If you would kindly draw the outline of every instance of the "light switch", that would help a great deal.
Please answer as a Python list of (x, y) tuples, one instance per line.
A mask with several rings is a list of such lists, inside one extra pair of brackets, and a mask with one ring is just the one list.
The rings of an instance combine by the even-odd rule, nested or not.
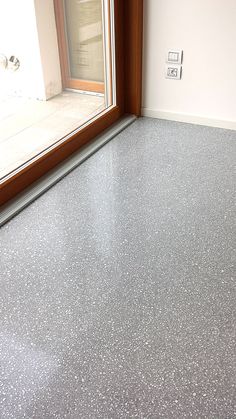
[(167, 54), (167, 63), (182, 64), (183, 55), (183, 51), (181, 50), (169, 50)]

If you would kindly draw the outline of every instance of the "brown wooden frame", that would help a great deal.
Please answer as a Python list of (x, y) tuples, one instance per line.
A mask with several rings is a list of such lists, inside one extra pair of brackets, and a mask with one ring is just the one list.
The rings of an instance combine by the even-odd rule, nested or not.
[(94, 118), (90, 123), (67, 136), (65, 140), (59, 142), (20, 170), (14, 173), (0, 183), (0, 205), (4, 204), (28, 186), (45, 174), (70, 155), (114, 123), (125, 113), (130, 113), (140, 116), (141, 112), (141, 92), (142, 58), (142, 50), (143, 0), (114, 0), (115, 12), (116, 74), (116, 93), (117, 101), (116, 105), (109, 108)]

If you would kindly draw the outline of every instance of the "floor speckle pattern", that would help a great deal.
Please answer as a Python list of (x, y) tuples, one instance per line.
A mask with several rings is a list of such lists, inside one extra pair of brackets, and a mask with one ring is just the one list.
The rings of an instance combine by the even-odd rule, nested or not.
[(168, 419), (236, 419), (236, 292), (234, 264), (235, 260), (235, 178), (236, 132), (178, 123), (142, 118), (129, 127), (7, 224), (0, 231), (1, 264), (0, 297), (0, 419), (80, 419), (121, 419), (125, 418)]

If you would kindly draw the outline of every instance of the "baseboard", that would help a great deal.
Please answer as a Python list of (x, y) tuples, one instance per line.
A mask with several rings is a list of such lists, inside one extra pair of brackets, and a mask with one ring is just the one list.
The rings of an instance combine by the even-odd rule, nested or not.
[(129, 125), (135, 121), (136, 117), (133, 115), (126, 115), (114, 124), (103, 133), (98, 136), (90, 143), (61, 163), (14, 198), (0, 208), (0, 227), (14, 216), (16, 215), (27, 206), (59, 181), (107, 143), (117, 135)]
[(177, 113), (170, 112), (166, 111), (156, 110), (144, 107), (142, 110), (142, 116), (168, 120), (182, 122), (195, 124), (221, 128), (227, 129), (236, 130), (236, 121), (225, 120), (221, 120), (210, 118), (208, 118), (196, 115)]

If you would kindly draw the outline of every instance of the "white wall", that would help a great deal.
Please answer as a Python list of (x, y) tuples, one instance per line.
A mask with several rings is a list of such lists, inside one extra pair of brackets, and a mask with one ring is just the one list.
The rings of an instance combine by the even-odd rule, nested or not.
[(54, 8), (54, 4), (53, 0), (34, 0), (35, 4), (35, 10), (37, 27), (39, 43), (41, 62), (43, 75), (45, 94), (45, 98), (48, 99), (53, 96), (60, 93), (62, 89), (61, 74), (59, 56), (57, 37), (55, 18)]
[(61, 92), (61, 80), (59, 59), (58, 55), (53, 0), (0, 0), (0, 52), (8, 57), (15, 55), (20, 61), (20, 68), (15, 73), (4, 69), (0, 73), (0, 94), (15, 94), (20, 96), (44, 100)]
[[(144, 37), (143, 82), (143, 115), (236, 129), (236, 0), (144, 0)], [(173, 48), (184, 50), (183, 73), (181, 81), (165, 79), (165, 62), (167, 50)]]
[(9, 57), (14, 54), (19, 59), (21, 64), (20, 69), (13, 73), (5, 70), (0, 72), (0, 82), (1, 94), (6, 93), (15, 93), (22, 96), (30, 97), (41, 98), (44, 90), (40, 55), (39, 50), (34, 7), (34, 1), (30, 0), (0, 0), (0, 52)]

